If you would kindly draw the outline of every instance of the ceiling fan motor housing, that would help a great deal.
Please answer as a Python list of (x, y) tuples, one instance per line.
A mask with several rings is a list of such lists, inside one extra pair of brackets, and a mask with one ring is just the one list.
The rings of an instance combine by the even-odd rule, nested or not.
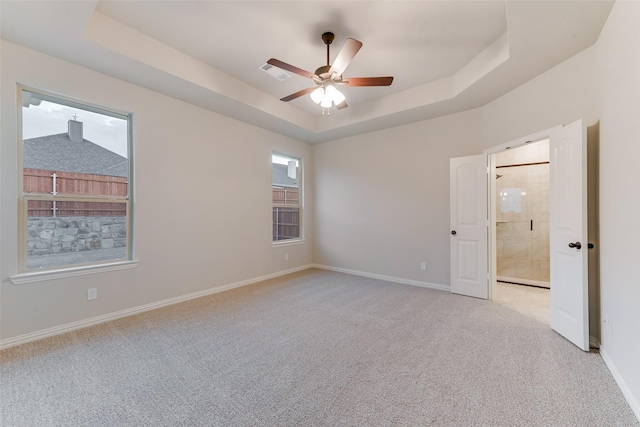
[(331, 32), (326, 32), (322, 34), (322, 39), (325, 44), (328, 45), (332, 43), (334, 39), (334, 34)]
[(330, 65), (324, 65), (326, 66), (322, 66), (317, 69), (316, 68), (315, 74), (323, 79), (326, 79), (330, 77), (329, 73), (328, 73), (331, 67)]

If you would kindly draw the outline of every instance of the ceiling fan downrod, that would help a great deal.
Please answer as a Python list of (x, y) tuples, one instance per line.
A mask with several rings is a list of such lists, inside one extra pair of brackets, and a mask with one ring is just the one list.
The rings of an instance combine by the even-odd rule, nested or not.
[(330, 32), (326, 32), (322, 34), (322, 39), (326, 46), (326, 65), (320, 67), (316, 69), (315, 74), (323, 79), (329, 78), (328, 72), (331, 68), (330, 61), (330, 46), (334, 39), (334, 34)]
[(332, 32), (326, 32), (322, 34), (322, 39), (326, 46), (326, 65), (330, 67), (330, 46), (333, 41), (335, 36)]

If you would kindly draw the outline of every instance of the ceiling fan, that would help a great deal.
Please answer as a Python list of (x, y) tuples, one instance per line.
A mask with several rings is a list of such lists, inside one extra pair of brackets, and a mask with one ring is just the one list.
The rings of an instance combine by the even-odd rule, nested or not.
[(334, 104), (339, 110), (348, 106), (345, 97), (336, 87), (341, 85), (348, 86), (390, 86), (393, 80), (392, 76), (380, 77), (367, 77), (343, 78), (343, 73), (362, 46), (361, 42), (351, 38), (347, 38), (344, 45), (332, 64), (330, 64), (330, 46), (334, 39), (334, 33), (326, 32), (321, 36), (326, 48), (326, 55), (327, 65), (321, 66), (313, 73), (273, 58), (268, 60), (268, 64), (313, 80), (317, 86), (307, 88), (282, 98), (281, 101), (287, 102), (310, 93), (312, 100), (323, 108), (323, 115), (325, 109), (329, 109)]

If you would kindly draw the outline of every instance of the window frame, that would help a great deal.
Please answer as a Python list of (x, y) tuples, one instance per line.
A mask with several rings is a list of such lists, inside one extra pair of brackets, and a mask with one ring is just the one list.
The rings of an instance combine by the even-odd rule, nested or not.
[[(134, 259), (134, 229), (133, 225), (134, 213), (134, 165), (133, 114), (109, 107), (59, 94), (18, 84), (17, 89), (17, 170), (18, 178), (17, 199), (18, 215), (17, 274), (10, 277), (12, 284), (18, 284), (27, 283), (55, 278), (135, 267), (138, 263)], [(114, 196), (36, 193), (24, 193), (23, 134), (23, 95), (25, 91), (36, 94), (41, 99), (63, 105), (127, 121), (127, 157), (128, 163), (127, 196)], [(28, 204), (30, 200), (46, 201), (99, 202), (123, 203), (125, 207), (125, 222), (126, 234), (125, 257), (116, 259), (61, 265), (47, 268), (27, 269)]]
[[(305, 242), (304, 229), (303, 225), (304, 223), (303, 217), (304, 207), (304, 165), (303, 158), (282, 152), (273, 150), (271, 154), (272, 155), (271, 166), (271, 219), (271, 239), (273, 247), (280, 246), (298, 244)], [(273, 202), (273, 156), (281, 157), (298, 161), (298, 204), (282, 204)], [(297, 208), (299, 221), (298, 227), (299, 229), (298, 237), (284, 240), (273, 240), (273, 208)]]

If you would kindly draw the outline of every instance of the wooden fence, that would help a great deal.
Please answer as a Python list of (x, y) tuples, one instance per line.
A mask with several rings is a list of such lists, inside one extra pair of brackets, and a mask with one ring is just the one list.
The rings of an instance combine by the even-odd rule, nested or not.
[(299, 198), (299, 188), (272, 187), (273, 197), (273, 203), (278, 204), (297, 205), (300, 203)]
[(273, 241), (295, 239), (300, 237), (300, 227), (299, 208), (291, 208), (273, 207)]
[(56, 189), (56, 194), (73, 195), (127, 196), (127, 177), (108, 176), (68, 172), (64, 172), (36, 169), (23, 169), (23, 189), (24, 193), (44, 193), (51, 194), (54, 190), (54, 179), (53, 175), (55, 175)]
[[(293, 239), (300, 237), (300, 227), (299, 208), (287, 207), (273, 207), (273, 241)], [(272, 194), (273, 203), (283, 205), (299, 205), (299, 189), (287, 187), (272, 187)]]
[[(111, 196), (126, 197), (128, 189), (126, 177), (108, 176), (24, 168), (23, 173), (23, 190), (25, 194), (31, 193), (42, 194), (53, 194), (55, 185), (55, 193), (59, 195), (73, 196), (77, 195), (90, 196)], [(68, 201), (29, 200), (28, 205), (28, 217), (75, 216), (126, 216), (126, 204), (122, 202), (92, 202)]]
[(89, 202), (67, 201), (29, 200), (27, 209), (29, 218), (34, 217), (71, 217), (94, 216), (104, 216), (113, 217), (126, 215), (126, 203), (122, 202)]

